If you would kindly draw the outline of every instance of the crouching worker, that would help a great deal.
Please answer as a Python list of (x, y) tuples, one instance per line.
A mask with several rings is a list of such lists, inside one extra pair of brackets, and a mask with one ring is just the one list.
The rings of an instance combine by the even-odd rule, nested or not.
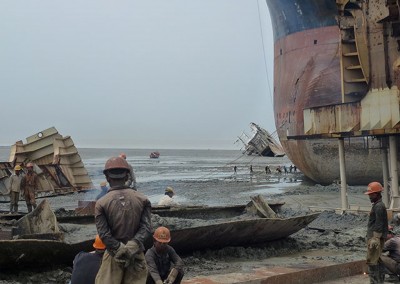
[(381, 259), (386, 268), (392, 273), (394, 277), (392, 277), (398, 281), (399, 281), (400, 269), (400, 227), (397, 227), (392, 230), (392, 234), (388, 234), (388, 239), (385, 243), (383, 247), (383, 252), (388, 252), (388, 255), (381, 255)]
[(102, 258), (105, 250), (105, 246), (98, 235), (96, 235), (95, 241), (93, 245), (96, 251), (88, 252), (81, 252), (76, 255), (73, 262), (73, 269), (71, 279), (71, 284), (95, 284), (95, 279), (102, 261)]
[(154, 246), (147, 251), (145, 256), (148, 267), (149, 273), (147, 280), (147, 284), (176, 284), (181, 283), (184, 274), (183, 269), (184, 264), (181, 258), (180, 258), (172, 247), (167, 244), (171, 241), (170, 232), (166, 227), (160, 227), (155, 230), (153, 237), (154, 242)]
[(144, 243), (147, 238), (151, 237), (151, 204), (145, 195), (126, 186), (125, 184), (130, 168), (126, 161), (120, 157), (112, 157), (107, 161), (103, 172), (110, 186), (108, 193), (96, 201), (95, 210), (95, 221), (98, 234), (106, 246), (106, 251), (103, 256), (102, 263), (96, 278), (96, 284), (102, 283), (107, 284), (129, 283), (130, 284), (146, 283), (147, 274), (147, 270), (144, 253)]

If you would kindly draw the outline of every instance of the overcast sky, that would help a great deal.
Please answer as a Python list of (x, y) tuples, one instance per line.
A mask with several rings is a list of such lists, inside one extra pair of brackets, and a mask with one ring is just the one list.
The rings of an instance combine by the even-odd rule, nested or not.
[(0, 145), (8, 146), (35, 133), (52, 126), (56, 127), (61, 134), (71, 136), (77, 147), (145, 148), (240, 149), (239, 145), (234, 143), (243, 130), (249, 133), (249, 123), (254, 121), (271, 132), (275, 131), (272, 101), (273, 73), (273, 43), (271, 25), (265, 0), (129, 0), (125, 1), (75, 0), (63, 1), (44, 0), (40, 1), (0, 1), (0, 82), (2, 123), (0, 127)]

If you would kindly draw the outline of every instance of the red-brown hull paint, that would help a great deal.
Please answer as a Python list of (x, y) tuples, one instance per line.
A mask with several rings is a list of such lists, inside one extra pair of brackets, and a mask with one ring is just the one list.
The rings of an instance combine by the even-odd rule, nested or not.
[[(274, 74), (274, 108), (276, 125), (280, 139), (286, 153), (291, 160), (306, 176), (319, 183), (328, 184), (340, 179), (338, 148), (338, 139), (296, 140), (286, 140), (287, 132), (291, 135), (304, 135), (303, 109), (318, 106), (340, 103), (341, 99), (340, 65), (339, 58), (339, 30), (337, 26), (327, 26), (294, 33), (278, 39), (275, 43)], [(346, 168), (347, 183), (352, 184), (366, 184), (373, 180), (382, 180), (382, 163), (381, 152), (378, 148), (380, 144), (376, 139), (367, 143), (365, 138), (353, 138), (345, 142)]]

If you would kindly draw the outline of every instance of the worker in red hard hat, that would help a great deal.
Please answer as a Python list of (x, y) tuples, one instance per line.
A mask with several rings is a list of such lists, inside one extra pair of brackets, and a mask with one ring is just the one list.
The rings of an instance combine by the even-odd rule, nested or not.
[(382, 196), (383, 186), (378, 182), (371, 182), (368, 186), (367, 191), (363, 194), (367, 194), (372, 204), (371, 212), (370, 211), (367, 229), (367, 263), (369, 267), (369, 273), (370, 283), (384, 283), (384, 266), (380, 258), (383, 249), (384, 243), (388, 233), (388, 221), (386, 208), (382, 200)]
[(123, 283), (146, 283), (147, 273), (147, 268), (144, 253), (144, 242), (151, 234), (152, 229), (151, 224), (151, 203), (145, 195), (126, 186), (125, 182), (128, 177), (129, 171), (129, 166), (125, 159), (118, 157), (111, 157), (105, 164), (103, 172), (110, 187), (106, 195), (96, 201), (95, 210), (95, 220), (97, 231), (106, 248), (102, 263), (96, 278), (96, 284)]
[[(131, 188), (136, 190), (137, 189), (136, 182), (136, 177), (132, 166), (128, 163), (129, 168), (129, 172), (128, 177), (125, 183), (126, 186), (131, 187)], [(127, 158), (127, 157), (125, 153), (120, 153), (119, 157), (123, 158), (125, 161)]]
[(146, 253), (146, 261), (148, 266), (149, 274), (147, 280), (147, 284), (176, 284), (180, 283), (184, 275), (184, 269), (183, 271), (184, 264), (182, 260), (175, 251), (169, 244), (171, 237), (169, 229), (165, 227), (160, 227), (155, 230), (153, 237), (153, 247), (149, 249)]
[(93, 246), (95, 250), (91, 252), (86, 252), (82, 251), (75, 256), (73, 263), (73, 269), (71, 277), (71, 284), (94, 284), (96, 276), (100, 267), (104, 253), (106, 248), (104, 244), (98, 235), (96, 235), (95, 240)]
[(21, 184), (21, 188), (24, 194), (25, 199), (28, 211), (29, 212), (33, 211), (31, 207), (36, 208), (35, 192), (38, 190), (39, 183), (39, 179), (37, 174), (34, 172), (33, 168), (34, 164), (30, 162), (26, 165), (27, 171), (27, 172), (23, 178), (22, 179)]
[(18, 211), (18, 203), (20, 196), (21, 189), (22, 175), (20, 174), (22, 169), (20, 165), (16, 165), (14, 168), (14, 172), (10, 177), (10, 214), (13, 213), (17, 213)]

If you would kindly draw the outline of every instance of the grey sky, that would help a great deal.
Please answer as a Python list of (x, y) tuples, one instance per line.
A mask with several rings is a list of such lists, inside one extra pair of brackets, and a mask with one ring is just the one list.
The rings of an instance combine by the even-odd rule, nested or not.
[[(0, 1), (0, 83), (2, 118), (0, 144), (8, 146), (19, 140), (52, 126), (56, 127), (61, 134), (71, 136), (78, 147), (178, 148), (200, 148), (239, 149), (233, 143), (243, 130), (249, 132), (249, 122), (256, 122), (271, 132), (275, 130), (272, 101), (273, 44), (270, 20), (265, 1), (261, 0), (131, 0), (123, 1), (75, 0), (65, 1), (44, 0), (40, 1)], [(268, 83), (264, 60), (263, 40), (268, 67)]]

